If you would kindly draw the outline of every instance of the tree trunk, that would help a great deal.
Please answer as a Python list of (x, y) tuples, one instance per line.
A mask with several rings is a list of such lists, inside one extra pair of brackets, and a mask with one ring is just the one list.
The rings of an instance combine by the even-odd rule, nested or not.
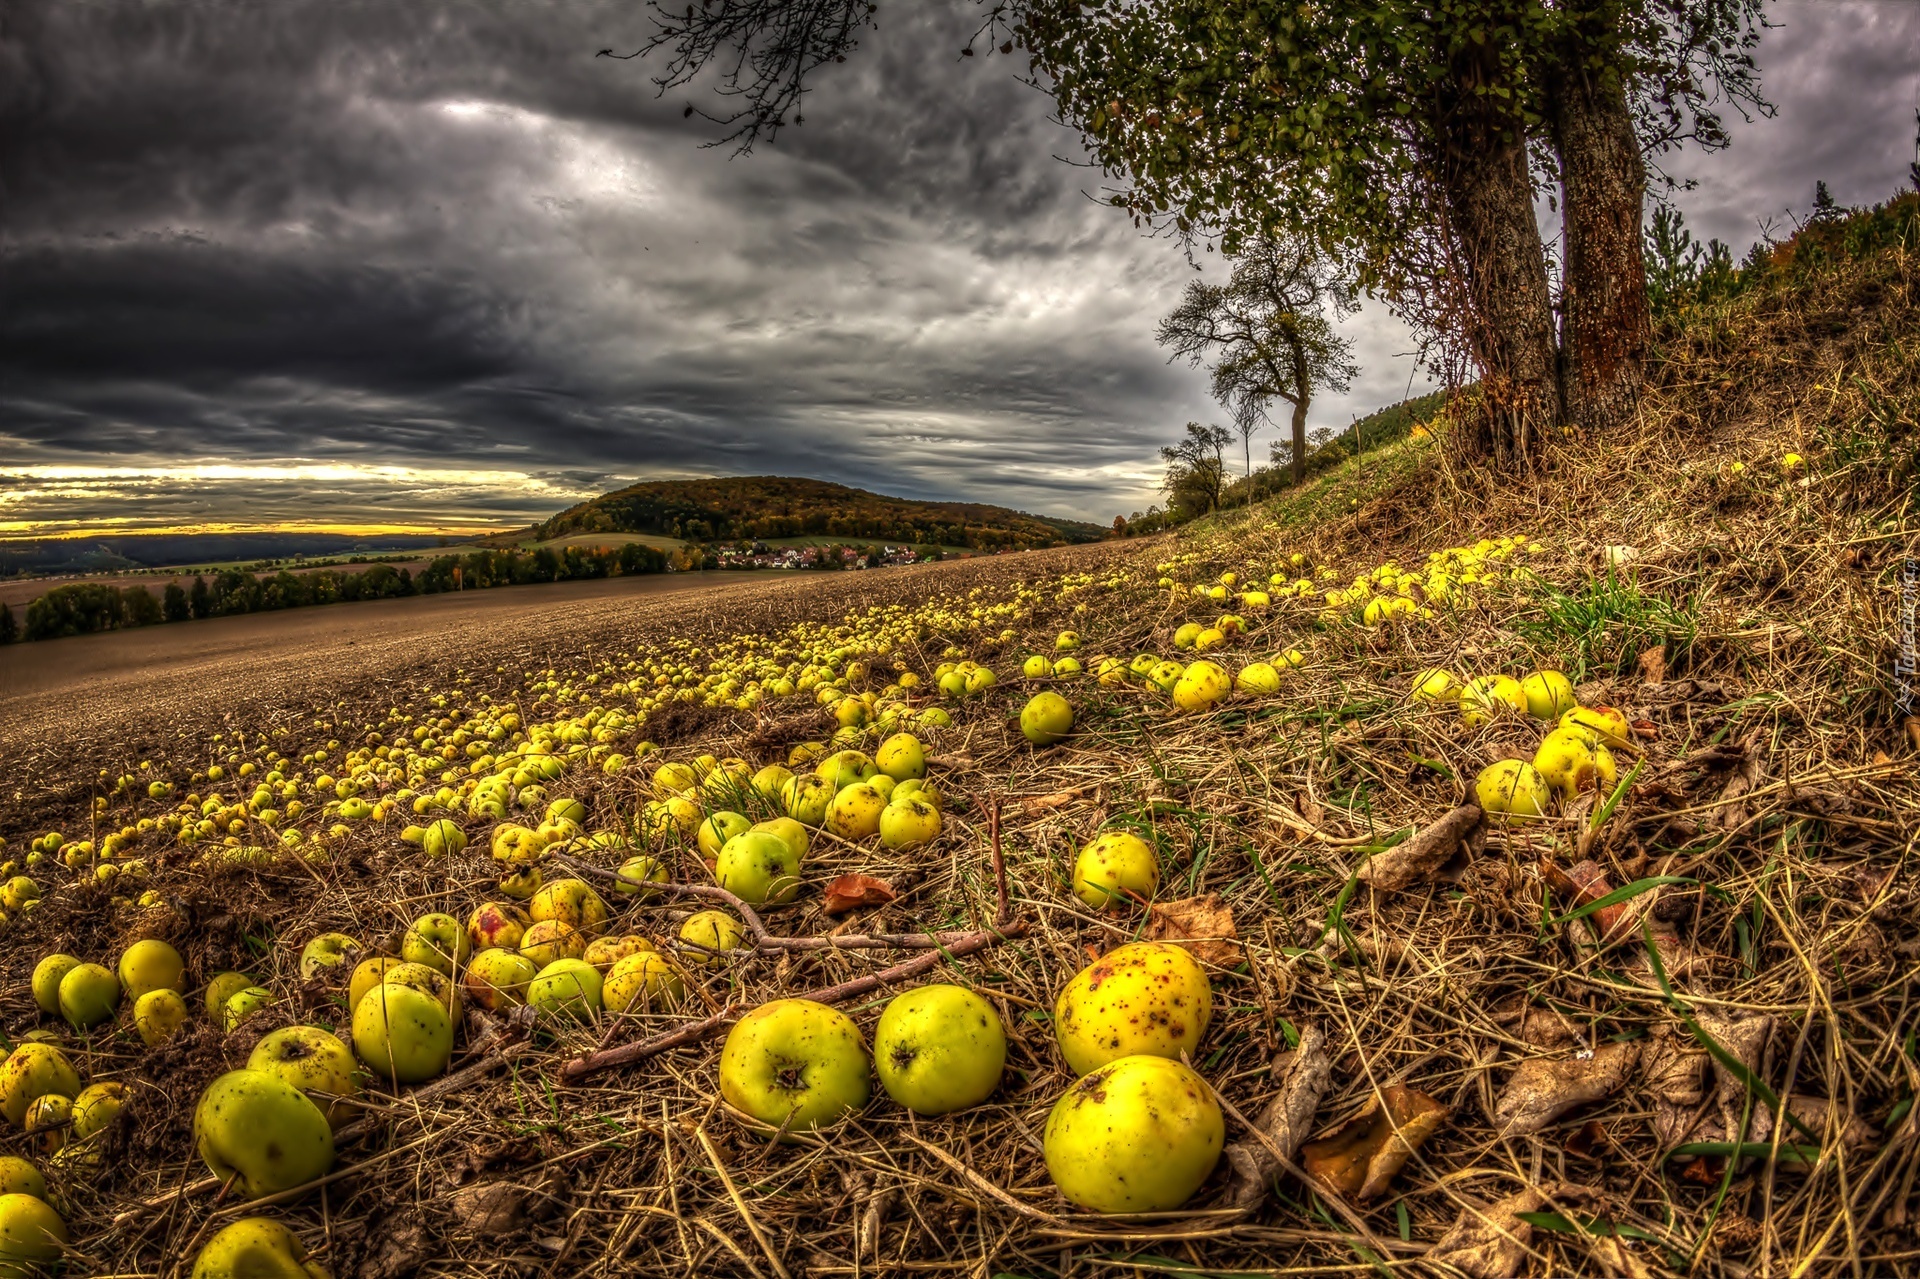
[(1562, 419), (1555, 326), (1542, 242), (1535, 219), (1526, 145), (1517, 121), (1488, 99), (1471, 91), (1490, 71), (1472, 60), (1476, 53), (1456, 67), (1453, 92), (1444, 96), (1436, 122), (1441, 152), (1434, 157), (1460, 262), (1471, 350), (1480, 371), (1487, 412), (1482, 436), (1467, 443), (1491, 454), (1498, 466), (1524, 466), (1544, 432)]
[(1563, 395), (1569, 420), (1591, 433), (1612, 430), (1633, 419), (1643, 381), (1652, 337), (1643, 250), (1643, 212), (1646, 172), (1621, 74), (1612, 68), (1595, 69), (1587, 65), (1593, 47), (1586, 41), (1572, 38), (1563, 49), (1548, 89), (1553, 138), (1561, 160), (1566, 248), (1563, 305)]
[(1296, 343), (1292, 352), (1295, 393), (1291, 398), (1293, 410), (1291, 420), (1292, 456), (1292, 483), (1297, 486), (1303, 483), (1306, 477), (1307, 435), (1307, 419), (1312, 387), (1305, 351)]

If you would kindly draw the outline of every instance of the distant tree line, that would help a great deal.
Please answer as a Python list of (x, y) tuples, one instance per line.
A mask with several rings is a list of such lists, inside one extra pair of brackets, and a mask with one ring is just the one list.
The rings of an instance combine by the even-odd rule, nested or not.
[(297, 574), (284, 570), (268, 577), (235, 568), (195, 577), (189, 588), (170, 582), (158, 598), (143, 586), (118, 588), (102, 583), (78, 583), (55, 588), (30, 603), (20, 623), (9, 606), (0, 605), (0, 643), (54, 638), (158, 624), (344, 602), (394, 598), (462, 590), (664, 572), (669, 558), (655, 548), (632, 542), (618, 548), (510, 550), (482, 550), (434, 558), (417, 573), (380, 563), (358, 572), (315, 571)]

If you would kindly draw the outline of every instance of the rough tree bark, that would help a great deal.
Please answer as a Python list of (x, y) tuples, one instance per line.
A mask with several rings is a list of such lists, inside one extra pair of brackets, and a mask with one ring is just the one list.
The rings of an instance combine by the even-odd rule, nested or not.
[(1617, 70), (1591, 68), (1588, 43), (1576, 37), (1565, 46), (1549, 84), (1550, 123), (1561, 162), (1566, 250), (1562, 346), (1562, 391), (1568, 420), (1589, 432), (1605, 432), (1628, 422), (1636, 412), (1651, 343), (1651, 323), (1643, 251), (1643, 213), (1646, 171), (1623, 81)]
[(1441, 139), (1435, 163), (1461, 261), (1470, 346), (1481, 373), (1487, 410), (1480, 437), (1466, 442), (1507, 470), (1524, 467), (1544, 433), (1562, 419), (1554, 315), (1542, 244), (1535, 218), (1526, 147), (1516, 121), (1474, 89), (1488, 77), (1486, 69), (1468, 60), (1457, 67), (1451, 88), (1439, 104), (1436, 134)]
[(1293, 374), (1296, 388), (1291, 419), (1292, 454), (1291, 459), (1292, 482), (1296, 486), (1302, 485), (1306, 477), (1307, 421), (1312, 386), (1304, 352), (1295, 347)]

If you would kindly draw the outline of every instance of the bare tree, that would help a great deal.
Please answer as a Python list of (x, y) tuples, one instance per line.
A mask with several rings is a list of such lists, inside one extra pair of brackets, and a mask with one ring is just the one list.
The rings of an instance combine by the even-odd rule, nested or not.
[(1316, 386), (1344, 392), (1359, 369), (1350, 360), (1351, 344), (1334, 331), (1330, 318), (1354, 313), (1359, 307), (1350, 287), (1311, 245), (1289, 238), (1252, 241), (1240, 255), (1226, 284), (1190, 283), (1180, 306), (1159, 325), (1157, 340), (1197, 367), (1213, 354), (1212, 393), (1234, 414), (1251, 473), (1251, 437), (1277, 400), (1291, 405), (1292, 475), (1296, 484), (1305, 478), (1307, 412)]
[(1185, 438), (1176, 444), (1160, 449), (1167, 466), (1163, 487), (1172, 504), (1198, 509), (1197, 514), (1207, 514), (1219, 508), (1225, 483), (1224, 449), (1233, 441), (1234, 435), (1220, 426), (1188, 422)]

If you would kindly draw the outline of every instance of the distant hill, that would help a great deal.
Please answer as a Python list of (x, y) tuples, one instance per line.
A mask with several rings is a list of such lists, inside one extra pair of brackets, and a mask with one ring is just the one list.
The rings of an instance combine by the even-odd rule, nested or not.
[(698, 542), (807, 537), (840, 538), (989, 550), (1096, 541), (1108, 531), (1092, 523), (1038, 516), (991, 505), (899, 499), (820, 480), (784, 477), (730, 477), (714, 479), (655, 481), (636, 484), (573, 507), (535, 528), (539, 539), (604, 532), (646, 533)]

